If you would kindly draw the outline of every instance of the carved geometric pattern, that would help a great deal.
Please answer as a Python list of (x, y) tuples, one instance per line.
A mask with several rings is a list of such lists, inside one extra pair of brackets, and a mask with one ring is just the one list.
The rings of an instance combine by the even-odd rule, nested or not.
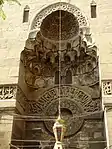
[[(77, 87), (73, 87), (69, 85), (61, 85), (60, 92), (60, 100), (61, 106), (60, 104), (61, 109), (61, 113), (63, 118), (67, 124), (67, 130), (65, 136), (68, 137), (72, 136), (77, 133), (82, 126), (83, 126), (83, 122), (86, 117), (79, 117), (77, 116), (81, 116), (85, 113), (86, 114), (89, 112), (93, 112), (102, 110), (101, 109), (101, 103), (100, 99), (92, 99), (90, 95), (89, 95), (81, 89)], [(59, 90), (58, 86), (56, 86), (54, 87), (49, 89), (44, 92), (41, 96), (36, 99), (32, 101), (32, 99), (28, 100), (20, 88), (18, 88), (17, 97), (17, 101), (23, 109), (26, 115), (27, 114), (35, 114), (42, 119), (42, 117), (57, 117), (58, 115), (58, 105), (59, 99), (58, 101), (59, 95)], [(50, 121), (44, 121), (45, 125), (49, 132), (53, 133), (52, 131), (52, 127), (54, 123), (51, 119)], [(91, 117), (94, 118), (94, 116)], [(90, 118), (89, 116), (88, 119)]]
[(103, 94), (106, 95), (112, 95), (112, 81), (106, 80), (108, 81), (102, 81), (102, 86)]
[(15, 99), (16, 98), (17, 86), (18, 85), (3, 85), (1, 86), (0, 87), (0, 100), (4, 100), (7, 99), (5, 100), (10, 99)]
[[(65, 41), (66, 40), (72, 39), (72, 38), (76, 37), (79, 33), (79, 25), (77, 19), (73, 14), (66, 11), (62, 11), (62, 10), (60, 11), (56, 11), (47, 16), (43, 21), (40, 28), (40, 31), (43, 37), (47, 38), (49, 40), (55, 41), (59, 42), (60, 39)], [(61, 35), (60, 35), (59, 31), (61, 28)], [(61, 23), (60, 20), (60, 16), (61, 18)]]
[[(34, 114), (44, 115), (46, 114), (46, 110), (49, 105), (51, 102), (56, 101), (59, 97), (59, 90), (58, 86), (56, 86), (47, 90), (37, 99), (32, 101), (32, 98), (31, 100), (26, 98), (24, 94), (20, 88), (18, 88), (17, 97), (17, 101), (20, 102), (25, 111), (25, 113)], [(61, 85), (60, 91), (61, 95), (61, 99), (64, 98), (68, 98), (69, 100), (73, 100), (81, 105), (85, 112), (92, 112), (101, 110), (101, 103), (100, 99), (95, 99), (93, 100), (90, 95), (89, 95), (85, 92), (77, 87), (73, 87), (68, 85)]]
[[(61, 76), (63, 76), (65, 77), (67, 70), (71, 70), (72, 72), (72, 74), (79, 84), (80, 85), (91, 86), (95, 84), (99, 81), (98, 59), (96, 52), (96, 47), (92, 45), (88, 49), (84, 44), (83, 42), (81, 45), (83, 47), (80, 47), (80, 43), (76, 42), (76, 45), (72, 47), (72, 44), (72, 43), (68, 43), (71, 45), (71, 47), (67, 49), (66, 43), (63, 45), (65, 45), (63, 50), (59, 53), (58, 45), (56, 45), (55, 50), (53, 50), (47, 49), (47, 45), (48, 44), (51, 48), (52, 47), (54, 46), (53, 44), (49, 42), (46, 44), (46, 42), (44, 40), (42, 44), (41, 38), (40, 40), (39, 38), (40, 42), (36, 41), (33, 43), (32, 44), (32, 48), (34, 49), (29, 49), (25, 47), (24, 51), (22, 53), (22, 61), (25, 67), (25, 80), (28, 86), (39, 89), (37, 88), (41, 87), (39, 88), (45, 87), (47, 86), (49, 81), (53, 82), (52, 81), (54, 76), (55, 76), (55, 72), (59, 70), (58, 63), (57, 61), (56, 63), (56, 59), (58, 56), (61, 57), (60, 65), (61, 67)], [(67, 61), (66, 63), (66, 57), (69, 57), (70, 61)], [(75, 40), (72, 42), (75, 43)], [(30, 46), (31, 42), (29, 45)]]
[(59, 3), (60, 2), (53, 4), (40, 11), (35, 17), (32, 23), (31, 30), (35, 29), (39, 29), (42, 22), (44, 18), (53, 12), (58, 10), (62, 10), (67, 11), (73, 14), (74, 14), (75, 18), (76, 16), (80, 27), (89, 26), (88, 20), (87, 19), (77, 7), (68, 3), (63, 2)]

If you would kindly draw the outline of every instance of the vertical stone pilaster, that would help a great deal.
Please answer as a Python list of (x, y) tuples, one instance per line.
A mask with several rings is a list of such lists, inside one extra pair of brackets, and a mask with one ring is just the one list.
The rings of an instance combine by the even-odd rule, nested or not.
[(13, 115), (15, 107), (15, 102), (14, 98), (13, 100), (8, 99), (10, 100), (0, 100), (0, 149), (10, 149), (10, 145), (12, 133), (13, 117)]
[(112, 80), (102, 80), (102, 98), (103, 104), (105, 108), (105, 115), (104, 113), (105, 121), (105, 127), (107, 142), (107, 147), (111, 146), (112, 144), (112, 138), (111, 140), (112, 136), (112, 123), (111, 125), (112, 121)]
[(12, 116), (7, 115), (3, 115), (0, 120), (0, 148), (3, 149), (10, 149), (10, 145), (12, 132), (13, 118)]

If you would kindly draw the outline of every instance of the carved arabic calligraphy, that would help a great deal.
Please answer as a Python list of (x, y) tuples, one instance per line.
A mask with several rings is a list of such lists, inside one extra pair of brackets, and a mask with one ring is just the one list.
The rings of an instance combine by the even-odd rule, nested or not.
[[(69, 100), (68, 98), (62, 98), (61, 101), (60, 105), (61, 107), (61, 115), (65, 121), (66, 126), (67, 124), (66, 128), (67, 127), (65, 136), (67, 137), (73, 135), (80, 129), (83, 124), (83, 121), (84, 119), (80, 117), (76, 117), (76, 115), (82, 115), (80, 114), (84, 112), (82, 106), (73, 100)], [(58, 117), (58, 100), (57, 100), (53, 102), (47, 107), (45, 114), (47, 114), (48, 116), (50, 115), (55, 116), (57, 115)], [(45, 125), (48, 130), (52, 133), (53, 133), (52, 127), (53, 128), (54, 121), (45, 121)]]
[[(84, 109), (84, 111), (88, 112), (88, 111), (92, 110), (89, 108), (87, 107), (93, 107), (96, 105), (94, 103), (97, 101), (93, 101), (89, 95), (82, 90), (81, 91), (78, 87), (66, 86), (62, 85), (60, 89), (60, 96), (61, 98), (65, 98), (65, 97), (75, 101), (81, 104)], [(51, 88), (45, 92), (44, 92), (42, 96), (35, 101), (28, 101), (28, 105), (26, 111), (28, 113), (34, 113), (43, 114), (46, 110), (46, 109), (49, 105), (52, 102), (59, 98), (59, 89), (56, 85), (56, 87)], [(96, 106), (98, 105), (97, 109), (95, 106), (95, 108), (98, 110), (100, 107), (97, 103)], [(93, 108), (92, 108), (93, 111), (95, 109)]]

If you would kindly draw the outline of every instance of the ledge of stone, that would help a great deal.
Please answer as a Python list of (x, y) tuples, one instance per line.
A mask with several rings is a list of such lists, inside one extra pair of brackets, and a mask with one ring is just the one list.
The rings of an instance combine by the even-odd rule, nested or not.
[(15, 107), (16, 105), (16, 100), (14, 99), (10, 99), (12, 100), (9, 99), (7, 100), (0, 100), (0, 108), (3, 108), (8, 107), (6, 108), (11, 107)]

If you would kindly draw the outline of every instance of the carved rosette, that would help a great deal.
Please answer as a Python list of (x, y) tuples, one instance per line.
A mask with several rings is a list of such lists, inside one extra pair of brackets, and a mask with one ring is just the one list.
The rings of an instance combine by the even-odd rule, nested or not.
[[(59, 87), (54, 87), (47, 90), (37, 99), (36, 99), (32, 101), (32, 99), (27, 99), (24, 94), (20, 88), (18, 88), (17, 95), (17, 101), (18, 103), (22, 108), (24, 112), (24, 114), (36, 115), (40, 116), (40, 120), (44, 121), (44, 119), (52, 117), (56, 117), (58, 116), (58, 112), (59, 98), (60, 98), (60, 102), (61, 112), (62, 116), (65, 121), (67, 125), (67, 131), (65, 136), (68, 137), (69, 137), (77, 133), (83, 125), (83, 124), (85, 117), (88, 113), (89, 112), (97, 112), (101, 110), (101, 103), (100, 99), (92, 99), (90, 95), (85, 92), (81, 89), (77, 87), (70, 86), (66, 86), (62, 85), (60, 89), (60, 97), (59, 95)], [(45, 126), (50, 133), (52, 133), (52, 127), (54, 122), (52, 120), (50, 121), (45, 121)], [(94, 118), (94, 115), (91, 117)]]
[[(61, 104), (60, 102), (61, 108), (60, 106), (61, 110), (61, 113), (62, 117), (65, 121), (66, 127), (67, 127), (65, 135), (65, 137), (69, 137), (73, 135), (80, 129), (83, 124), (84, 118), (81, 117), (82, 113), (84, 113), (84, 111), (81, 105), (78, 103), (76, 101), (64, 98), (62, 99), (61, 100)], [(60, 101), (56, 100), (55, 101), (50, 103), (48, 107), (47, 106), (45, 114), (49, 116), (58, 116), (58, 110), (59, 102)], [(48, 130), (52, 133), (53, 133), (53, 130), (52, 130), (54, 123), (54, 121), (45, 121), (45, 125)]]

